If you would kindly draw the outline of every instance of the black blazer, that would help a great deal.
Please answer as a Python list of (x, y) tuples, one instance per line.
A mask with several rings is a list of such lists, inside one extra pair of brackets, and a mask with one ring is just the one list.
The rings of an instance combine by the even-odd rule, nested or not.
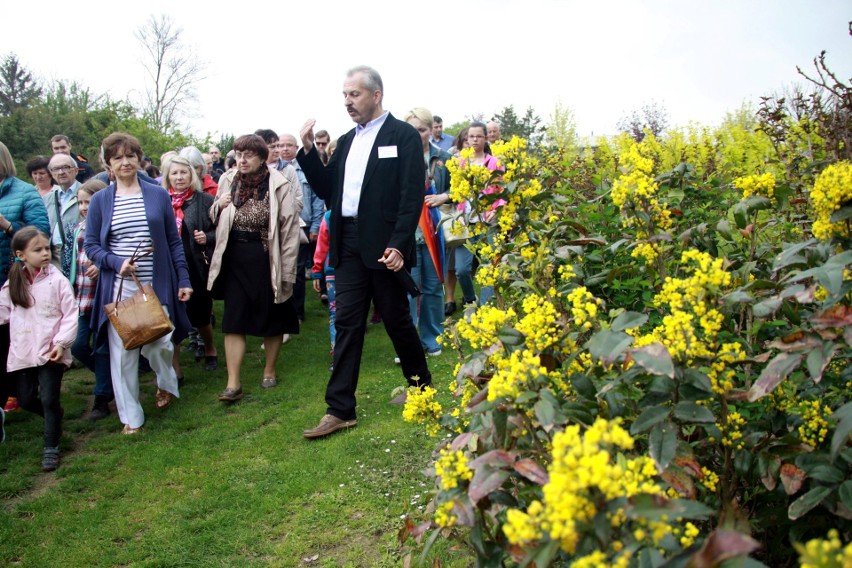
[[(403, 254), (407, 268), (415, 265), (414, 237), (423, 205), (426, 173), (420, 136), (412, 126), (395, 118), (389, 114), (379, 131), (369, 157), (362, 186), (358, 212), (358, 244), (364, 264), (371, 268), (386, 268), (378, 260), (387, 248), (395, 248)], [(355, 128), (338, 140), (337, 148), (327, 166), (323, 166), (315, 147), (306, 154), (302, 148), (298, 151), (297, 160), (316, 194), (331, 205), (329, 266), (338, 266), (341, 235), (341, 214), (345, 165), (355, 132)], [(378, 147), (396, 147), (396, 157), (378, 158)]]

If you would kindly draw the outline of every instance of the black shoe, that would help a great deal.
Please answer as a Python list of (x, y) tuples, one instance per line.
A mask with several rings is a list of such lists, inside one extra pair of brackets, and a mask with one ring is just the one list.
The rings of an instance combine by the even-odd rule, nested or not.
[(110, 413), (107, 397), (97, 396), (96, 395), (92, 410), (89, 416), (89, 421), (96, 421), (108, 417)]
[(444, 315), (447, 316), (451, 316), (456, 310), (456, 303), (454, 302), (449, 302), (445, 304), (444, 311)]
[(205, 371), (216, 371), (218, 368), (218, 358), (217, 354), (212, 356), (204, 356), (205, 362)]

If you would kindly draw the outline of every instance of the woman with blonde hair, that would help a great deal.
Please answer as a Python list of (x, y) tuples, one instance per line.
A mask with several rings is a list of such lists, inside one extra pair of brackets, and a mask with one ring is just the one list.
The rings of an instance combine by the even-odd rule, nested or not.
[[(169, 192), (179, 234), (187, 262), (191, 287), (194, 292), (186, 304), (189, 321), (203, 339), (205, 367), (206, 372), (218, 369), (218, 357), (213, 338), (211, 318), (212, 312), (212, 298), (206, 287), (210, 259), (215, 241), (215, 227), (208, 213), (215, 199), (202, 190), (202, 185), (196, 169), (186, 157), (178, 155), (171, 157), (163, 174), (162, 186)], [(179, 383), (183, 378), (179, 359), (180, 345), (176, 344), (173, 362)]]

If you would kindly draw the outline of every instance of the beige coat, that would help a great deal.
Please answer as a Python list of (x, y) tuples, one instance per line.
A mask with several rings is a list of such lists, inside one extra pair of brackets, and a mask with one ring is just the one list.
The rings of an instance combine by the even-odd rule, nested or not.
[[(291, 176), (287, 176), (272, 169), (269, 180), (270, 202), (270, 220), (268, 232), (269, 263), (272, 289), (275, 303), (283, 303), (291, 297), (296, 279), (296, 268), (300, 242), (300, 213), (302, 208), (301, 189)], [(233, 169), (220, 176), (217, 197), (210, 209), (210, 217), (216, 225), (216, 245), (210, 264), (207, 288), (211, 289), (221, 270), (223, 254), (228, 245), (229, 234), (234, 221), (235, 207), (230, 203), (223, 210), (220, 206), (220, 197), (229, 193), (237, 170)]]

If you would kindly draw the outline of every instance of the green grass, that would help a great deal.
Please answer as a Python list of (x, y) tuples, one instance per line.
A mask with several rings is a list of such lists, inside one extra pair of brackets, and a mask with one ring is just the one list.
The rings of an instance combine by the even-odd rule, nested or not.
[[(404, 515), (424, 507), (433, 482), (423, 474), (436, 444), (419, 427), (402, 422), (401, 407), (388, 404), (393, 389), (405, 383), (398, 366), (393, 365), (393, 349), (382, 326), (369, 326), (358, 388), (358, 427), (321, 440), (305, 441), (300, 432), (315, 425), (325, 412), (324, 391), (328, 377), (329, 347), (326, 309), (309, 292), (307, 320), (301, 333), (283, 346), (278, 364), (279, 387), (267, 390), (260, 389), (263, 356), (258, 338), (250, 338), (243, 373), (245, 400), (228, 407), (217, 401), (216, 394), (225, 387), (224, 352), (219, 335), (220, 370), (207, 374), (188, 352), (181, 357), (186, 381), (179, 400), (163, 412), (155, 409), (153, 374), (142, 376), (142, 400), (147, 420), (142, 434), (122, 437), (116, 412), (96, 424), (85, 419), (91, 403), (92, 374), (84, 370), (69, 371), (63, 380), (64, 434), (61, 442), (62, 464), (57, 473), (40, 472), (43, 420), (24, 411), (7, 415), (7, 443), (0, 445), (0, 565), (23, 566), (400, 566), (404, 552), (395, 539)], [(444, 392), (453, 364), (451, 353), (428, 360), (437, 386)], [(469, 566), (470, 558), (440, 543), (433, 553), (447, 566)]]

